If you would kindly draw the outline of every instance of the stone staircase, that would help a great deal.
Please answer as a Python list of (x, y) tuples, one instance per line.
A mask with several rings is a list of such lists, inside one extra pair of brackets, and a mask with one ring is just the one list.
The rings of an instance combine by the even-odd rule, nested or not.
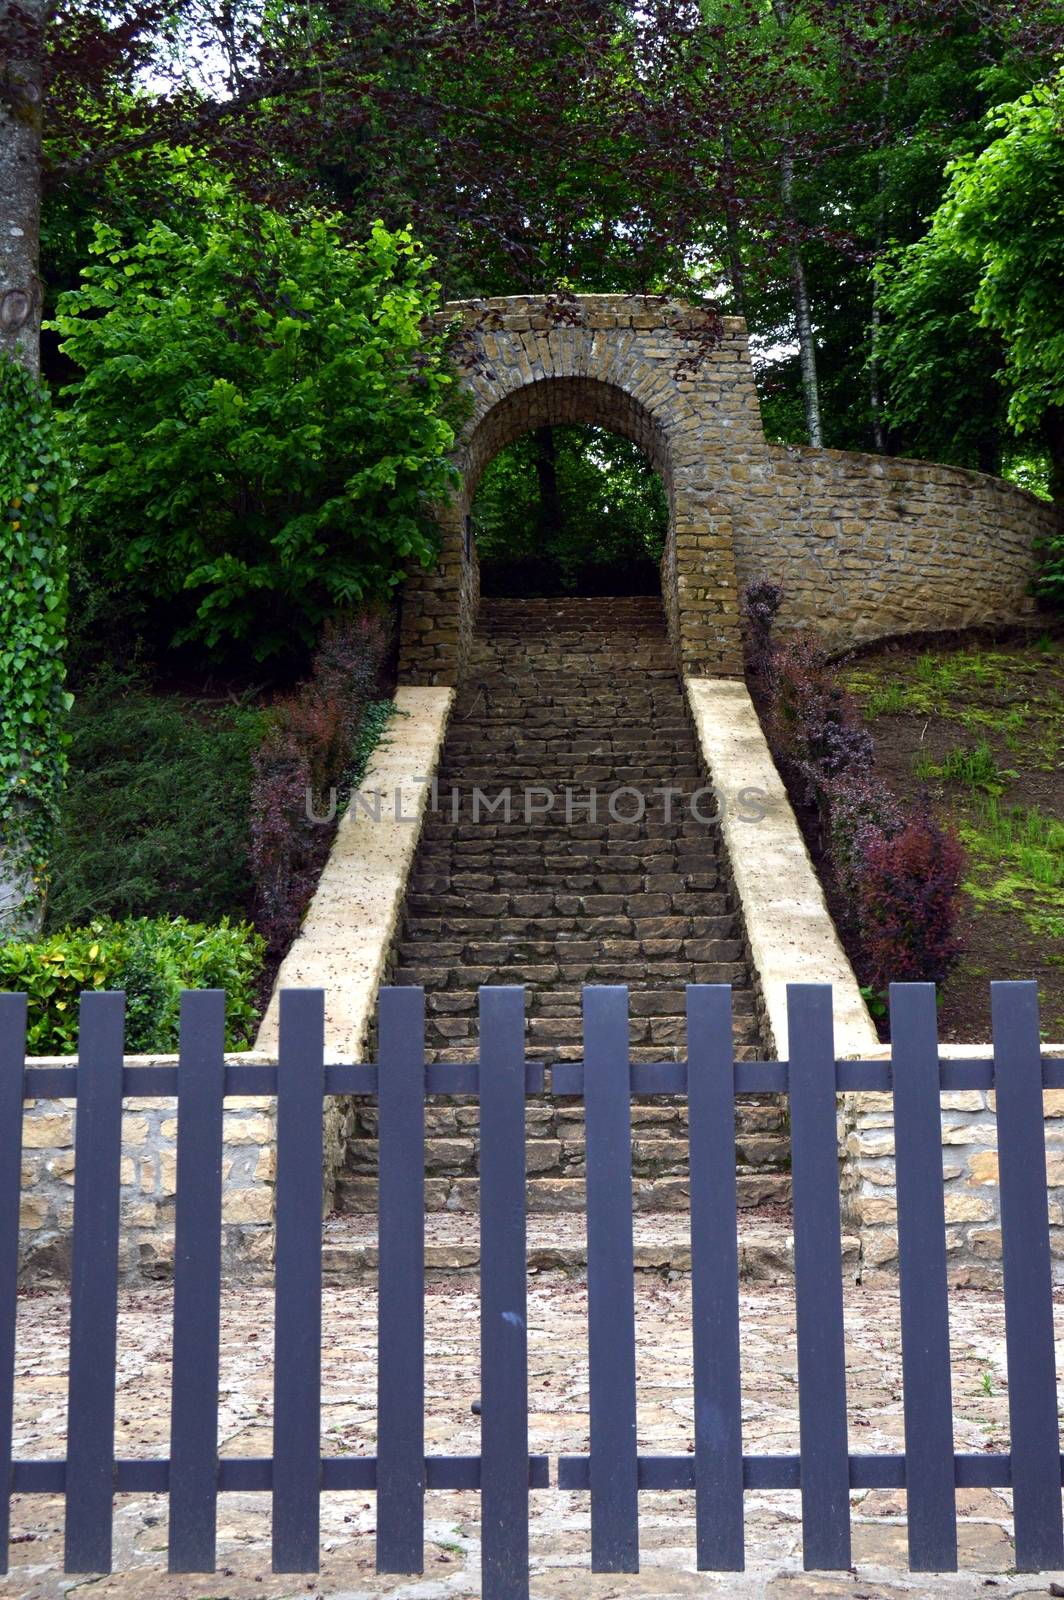
[[(720, 870), (718, 830), (692, 813), (691, 798), (706, 782), (658, 599), (484, 600), (470, 666), (458, 694), (441, 758), (437, 803), (427, 818), (408, 889), (392, 981), (424, 985), (431, 1059), (469, 1060), (477, 1055), (477, 987), (488, 982), (526, 985), (529, 1056), (548, 1061), (581, 1059), (581, 986), (589, 981), (629, 985), (632, 1053), (637, 1061), (672, 1059), (683, 1053), (685, 984), (729, 981), (735, 988), (735, 1049), (741, 1059), (758, 1055), (758, 1029), (737, 919)], [(581, 1103), (547, 1098), (527, 1104), (530, 1211), (576, 1210), (584, 1201)], [(686, 1207), (684, 1104), (658, 1097), (632, 1106), (635, 1207), (656, 1212)], [(427, 1201), (429, 1210), (476, 1208), (477, 1106), (459, 1101), (427, 1107)], [(737, 1107), (736, 1146), (740, 1202), (748, 1207), (789, 1198), (788, 1147), (784, 1108), (772, 1099), (749, 1098)], [(375, 1208), (376, 1109), (361, 1101), (352, 1112), (339, 1209), (364, 1212)], [(711, 817), (714, 801), (706, 794), (698, 808)], [(509, 821), (501, 796), (510, 789)]]

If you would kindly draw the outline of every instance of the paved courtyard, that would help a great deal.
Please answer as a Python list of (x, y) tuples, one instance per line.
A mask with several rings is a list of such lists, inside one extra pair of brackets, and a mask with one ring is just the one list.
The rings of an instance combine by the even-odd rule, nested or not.
[[(962, 1576), (910, 1576), (905, 1569), (904, 1493), (897, 1491), (854, 1492), (854, 1573), (810, 1576), (801, 1572), (799, 1497), (791, 1491), (747, 1494), (748, 1571), (742, 1576), (695, 1572), (692, 1493), (646, 1493), (641, 1496), (642, 1573), (635, 1577), (590, 1574), (588, 1496), (549, 1490), (532, 1494), (533, 1595), (603, 1600), (670, 1595), (787, 1596), (1048, 1595), (1064, 1575), (1013, 1575), (1009, 1495), (995, 1490), (959, 1491)], [(478, 1496), (441, 1491), (429, 1496), (424, 1578), (378, 1578), (373, 1571), (374, 1496), (354, 1493), (323, 1496), (323, 1566), (317, 1577), (273, 1577), (269, 1571), (269, 1499), (262, 1494), (221, 1496), (218, 1575), (170, 1578), (165, 1571), (167, 1506), (163, 1497), (127, 1495), (116, 1500), (116, 1576), (66, 1579), (61, 1569), (62, 1505), (56, 1497), (22, 1496), (14, 1501), (12, 1571), (0, 1591), (33, 1600), (75, 1592), (131, 1600), (280, 1600), (284, 1597), (393, 1595), (428, 1600), (479, 1595)], [(529, 1296), (531, 1449), (554, 1456), (587, 1447), (586, 1289), (582, 1275), (549, 1271), (533, 1275)], [(650, 1452), (681, 1452), (692, 1438), (689, 1338), (689, 1278), (642, 1272), (636, 1278), (640, 1374), (640, 1448)], [(371, 1273), (325, 1290), (322, 1430), (326, 1454), (372, 1453), (374, 1446), (376, 1296)], [(797, 1450), (797, 1402), (792, 1284), (785, 1278), (742, 1285), (745, 1446), (757, 1452)], [(433, 1453), (476, 1453), (478, 1425), (469, 1407), (477, 1392), (477, 1278), (456, 1272), (429, 1276), (427, 1449)], [(121, 1296), (117, 1426), (119, 1454), (153, 1456), (167, 1452), (170, 1290), (163, 1284)], [(899, 1451), (902, 1425), (897, 1297), (881, 1284), (846, 1291), (852, 1449)], [(221, 1430), (225, 1455), (271, 1453), (271, 1294), (267, 1288), (229, 1289), (223, 1301)], [(953, 1294), (954, 1395), (958, 1449), (1001, 1449), (1007, 1442), (1003, 1315), (997, 1295), (961, 1289)], [(28, 1295), (21, 1301), (15, 1451), (21, 1456), (62, 1456), (65, 1415), (66, 1296), (52, 1291)]]

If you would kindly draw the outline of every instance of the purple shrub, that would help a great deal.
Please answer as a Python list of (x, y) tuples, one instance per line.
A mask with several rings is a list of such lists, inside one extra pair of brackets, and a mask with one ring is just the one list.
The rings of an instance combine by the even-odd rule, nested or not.
[(772, 646), (772, 626), (784, 599), (781, 587), (761, 579), (746, 586), (741, 597), (741, 613), (744, 623), (744, 639), (750, 671), (762, 677), (767, 667)]
[(315, 655), (310, 676), (298, 690), (276, 707), (272, 727), (253, 758), (251, 856), (256, 899), (256, 923), (274, 955), (282, 953), (297, 932), (331, 845), (332, 829), (313, 819), (327, 814), (329, 790), (342, 787), (348, 776), (365, 709), (377, 683), (386, 644), (385, 626), (377, 616), (369, 615), (329, 626)]
[(877, 835), (866, 842), (858, 886), (858, 921), (869, 981), (880, 990), (892, 981), (943, 981), (962, 948), (956, 932), (964, 852), (955, 834), (937, 822), (925, 804), (893, 836)]
[(770, 745), (793, 792), (818, 812), (825, 863), (841, 895), (843, 923), (857, 944), (862, 978), (878, 990), (895, 980), (942, 981), (960, 950), (957, 933), (964, 854), (955, 834), (935, 821), (926, 802), (908, 811), (874, 774), (874, 741), (851, 697), (846, 692), (822, 642), (813, 633), (793, 633), (777, 643), (771, 639), (771, 625), (780, 605), (780, 592), (770, 584), (749, 586), (743, 600), (749, 656), (762, 699), (763, 717)]

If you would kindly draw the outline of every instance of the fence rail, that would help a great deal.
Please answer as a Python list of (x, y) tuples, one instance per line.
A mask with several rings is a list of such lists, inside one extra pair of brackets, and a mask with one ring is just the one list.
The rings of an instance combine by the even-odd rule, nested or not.
[[(224, 1062), (224, 995), (192, 991), (182, 997), (179, 1067), (125, 1066), (121, 994), (84, 995), (77, 1066), (25, 1066), (26, 997), (0, 994), (0, 1473), (0, 1555), (6, 1571), (10, 1493), (65, 1495), (65, 1570), (110, 1571), (115, 1492), (168, 1493), (170, 1571), (214, 1571), (218, 1493), (257, 1490), (272, 1494), (274, 1571), (317, 1570), (321, 1492), (376, 1490), (378, 1572), (421, 1572), (426, 1491), (469, 1488), (481, 1492), (483, 1594), (493, 1600), (528, 1595), (528, 1491), (549, 1487), (549, 1457), (528, 1452), (524, 1099), (545, 1089), (544, 1066), (525, 1060), (524, 991), (500, 986), (481, 989), (479, 1062), (426, 1066), (423, 991), (382, 990), (377, 1065), (325, 1065), (323, 992), (300, 989), (283, 994), (277, 1066)], [(865, 1063), (835, 1059), (829, 986), (798, 985), (789, 990), (790, 1061), (734, 1062), (728, 986), (688, 988), (686, 1062), (631, 1063), (626, 989), (584, 989), (584, 1061), (548, 1068), (552, 1093), (584, 1098), (587, 1148), (589, 1453), (559, 1458), (557, 1487), (590, 1491), (592, 1570), (637, 1571), (640, 1491), (694, 1489), (698, 1568), (741, 1570), (746, 1489), (793, 1489), (801, 1493), (805, 1566), (849, 1568), (851, 1488), (906, 1488), (910, 1568), (956, 1570), (956, 1487), (1012, 1488), (1017, 1567), (1036, 1571), (1064, 1566), (1064, 1544), (1042, 1089), (1064, 1086), (1064, 1062), (1042, 1059), (1035, 985), (993, 985), (993, 1057), (985, 1060), (940, 1061), (932, 987), (896, 984), (891, 991), (891, 1060)], [(661, 1092), (688, 1096), (695, 1443), (693, 1453), (651, 1456), (638, 1453), (630, 1096)], [(847, 1426), (836, 1093), (852, 1089), (891, 1096), (895, 1123), (905, 1454), (851, 1454)], [(733, 1113), (736, 1093), (787, 1093), (791, 1112), (800, 1450), (793, 1456), (743, 1453)], [(939, 1095), (944, 1089), (996, 1090), (1011, 1450), (965, 1455), (954, 1450)], [(379, 1296), (377, 1456), (322, 1457), (320, 1425), (322, 1306), (321, 1202), (322, 1100), (330, 1094), (377, 1095), (379, 1115)], [(178, 1137), (170, 1455), (166, 1460), (117, 1460), (114, 1450), (122, 1099), (152, 1095), (178, 1097)], [(481, 1450), (477, 1456), (425, 1455), (424, 1226), (425, 1098), (440, 1094), (476, 1095), (480, 1100)], [(40, 1096), (77, 1100), (67, 1448), (65, 1461), (12, 1460), (22, 1102)], [(277, 1095), (273, 1453), (265, 1459), (218, 1457), (223, 1102), (246, 1096)]]

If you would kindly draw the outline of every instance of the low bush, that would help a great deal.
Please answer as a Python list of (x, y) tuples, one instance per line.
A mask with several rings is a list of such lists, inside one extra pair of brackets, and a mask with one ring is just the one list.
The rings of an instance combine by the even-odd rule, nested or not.
[(381, 727), (380, 716), (366, 715), (373, 704), (388, 640), (383, 618), (369, 613), (352, 621), (330, 625), (314, 658), (311, 675), (295, 694), (275, 707), (270, 732), (254, 755), (251, 801), (251, 857), (255, 888), (255, 919), (273, 954), (280, 955), (295, 935), (328, 853), (334, 830), (324, 822), (340, 809), (342, 792), (357, 783), (360, 740), (364, 727), (375, 743)]
[(53, 849), (49, 928), (83, 925), (99, 919), (178, 917), (192, 909), (200, 922), (244, 918), (253, 908), (249, 818), (253, 752), (266, 735), (270, 714), (250, 705), (211, 707), (176, 696), (156, 694), (136, 671), (99, 670), (80, 691), (70, 719), (69, 773)]
[(783, 601), (783, 591), (779, 586), (761, 579), (746, 586), (741, 598), (744, 646), (749, 670), (760, 677), (768, 668), (773, 643), (772, 628)]
[(773, 641), (770, 629), (781, 599), (772, 585), (751, 585), (744, 598), (748, 660), (757, 663), (754, 678), (769, 741), (785, 779), (802, 808), (814, 808), (826, 868), (838, 892), (839, 914), (850, 940), (860, 976), (874, 994), (892, 981), (919, 980), (941, 982), (960, 951), (956, 935), (964, 854), (956, 835), (935, 821), (926, 803), (908, 813), (874, 771), (874, 742), (819, 639), (808, 632)]
[(255, 990), (263, 967), (264, 941), (250, 926), (223, 921), (214, 926), (175, 919), (137, 919), (125, 922), (98, 921), (84, 927), (64, 928), (37, 942), (11, 942), (0, 945), (0, 988), (29, 994), (29, 1051), (34, 1054), (68, 1054), (76, 1052), (80, 993), (87, 990), (124, 989), (127, 1002), (126, 1049), (131, 1052), (171, 1052), (177, 1049), (180, 993), (185, 988), (221, 988), (227, 995), (226, 1045), (231, 1049), (247, 1048), (256, 1024)]
[(866, 841), (858, 884), (857, 915), (869, 982), (880, 992), (892, 981), (943, 981), (962, 949), (956, 931), (959, 886), (965, 857), (957, 836), (939, 824), (925, 806), (892, 835), (875, 833)]

